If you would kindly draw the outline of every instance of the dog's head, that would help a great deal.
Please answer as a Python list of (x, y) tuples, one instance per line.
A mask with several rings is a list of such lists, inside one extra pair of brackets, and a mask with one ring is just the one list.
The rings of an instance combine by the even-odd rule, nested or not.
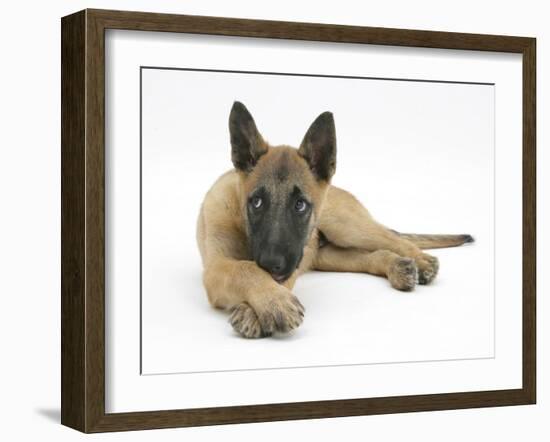
[(270, 146), (261, 136), (251, 115), (242, 103), (235, 102), (231, 110), (229, 121), (232, 151), (232, 161), (241, 178), (244, 192), (243, 209), (250, 249), (253, 258), (258, 265), (271, 274), (274, 279), (281, 283), (290, 277), (299, 265), (304, 253), (304, 249), (317, 223), (328, 186), (335, 171), (336, 161), (336, 143), (334, 119), (330, 112), (325, 112), (318, 116), (308, 129), (298, 149), (287, 146)]

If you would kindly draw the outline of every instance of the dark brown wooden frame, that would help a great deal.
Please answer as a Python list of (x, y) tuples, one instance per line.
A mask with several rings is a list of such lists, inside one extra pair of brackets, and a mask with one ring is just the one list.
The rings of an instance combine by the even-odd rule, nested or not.
[[(532, 38), (286, 22), (101, 10), (85, 10), (62, 18), (62, 210), (62, 307), (62, 364), (61, 423), (84, 432), (97, 432), (299, 419), (526, 404), (534, 404), (536, 400), (536, 104), (536, 40)], [(104, 46), (106, 29), (118, 29), (335, 42), (519, 53), (523, 56), (523, 385), (520, 389), (292, 403), (178, 410), (106, 414), (105, 410), (104, 243), (105, 188), (104, 161), (105, 145), (104, 98)]]

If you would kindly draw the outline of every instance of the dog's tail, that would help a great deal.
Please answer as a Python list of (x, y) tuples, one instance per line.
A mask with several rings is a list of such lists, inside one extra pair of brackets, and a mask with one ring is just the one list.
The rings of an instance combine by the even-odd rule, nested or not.
[(466, 243), (470, 243), (474, 242), (474, 238), (468, 234), (448, 235), (450, 234), (418, 234), (402, 233), (395, 231), (393, 231), (401, 237), (410, 241), (422, 249), (429, 249), (453, 247), (460, 246)]

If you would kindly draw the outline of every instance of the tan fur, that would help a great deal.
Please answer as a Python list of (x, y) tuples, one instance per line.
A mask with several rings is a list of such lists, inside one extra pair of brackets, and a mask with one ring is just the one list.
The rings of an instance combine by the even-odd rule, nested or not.
[[(299, 326), (303, 322), (304, 308), (291, 291), (298, 276), (309, 270), (348, 272), (363, 272), (386, 277), (395, 289), (411, 291), (417, 282), (424, 284), (431, 282), (438, 272), (438, 260), (423, 252), (415, 241), (385, 227), (374, 220), (367, 210), (353, 195), (324, 181), (317, 181), (309, 171), (308, 165), (295, 149), (287, 146), (269, 147), (266, 142), (267, 151), (249, 174), (233, 170), (222, 175), (207, 193), (201, 208), (197, 226), (197, 239), (204, 267), (203, 279), (209, 301), (214, 307), (232, 311), (230, 321), (234, 329), (244, 337), (253, 338), (268, 336), (274, 332), (287, 332)], [(300, 266), (285, 283), (279, 284), (253, 261), (248, 250), (246, 219), (246, 199), (249, 192), (260, 180), (272, 186), (272, 191), (284, 192), (285, 180), (277, 181), (277, 175), (283, 169), (302, 185), (314, 204), (315, 211), (311, 219), (311, 232)], [(457, 239), (447, 236), (443, 239), (456, 245)], [(432, 237), (429, 244), (437, 246), (437, 238)], [(325, 238), (329, 242), (325, 245), (319, 243)]]

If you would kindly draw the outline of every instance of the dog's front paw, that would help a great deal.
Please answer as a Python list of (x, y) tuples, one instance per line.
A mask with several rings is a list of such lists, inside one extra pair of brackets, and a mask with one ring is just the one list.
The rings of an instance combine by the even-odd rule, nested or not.
[(262, 329), (256, 313), (248, 303), (244, 302), (233, 308), (230, 316), (229, 321), (235, 331), (245, 338), (261, 338), (267, 336)]
[(275, 332), (279, 332), (286, 333), (298, 327), (303, 321), (305, 309), (298, 299), (291, 293), (285, 290), (270, 294), (259, 303), (261, 307), (257, 308), (259, 322), (263, 332), (269, 335)]
[(396, 259), (390, 268), (388, 275), (388, 279), (393, 288), (404, 291), (412, 291), (416, 284), (418, 278), (417, 267), (413, 259), (400, 257)]
[(418, 269), (418, 282), (421, 284), (429, 284), (434, 280), (437, 275), (439, 268), (439, 262), (437, 258), (427, 254), (423, 253), (415, 258)]

